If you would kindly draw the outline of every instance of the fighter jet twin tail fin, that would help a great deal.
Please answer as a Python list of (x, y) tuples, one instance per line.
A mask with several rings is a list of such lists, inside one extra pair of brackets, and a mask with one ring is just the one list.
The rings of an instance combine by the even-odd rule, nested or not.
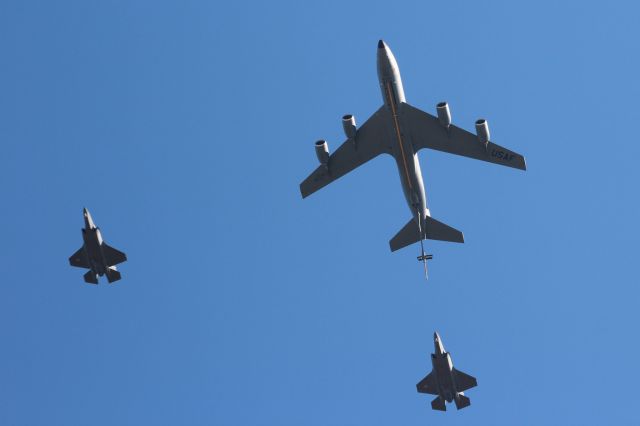
[(446, 405), (445, 400), (441, 396), (437, 396), (431, 403), (431, 406), (433, 410), (444, 411), (446, 411)]
[[(106, 273), (107, 279), (110, 284), (121, 279), (121, 273), (117, 270), (115, 266), (107, 267)], [(95, 272), (91, 270), (84, 274), (84, 281), (91, 284), (98, 284), (98, 278)]]
[(457, 409), (461, 409), (470, 406), (470, 399), (463, 394), (465, 393), (459, 392), (457, 396), (454, 401)]
[(98, 284), (98, 280), (97, 275), (94, 271), (90, 270), (88, 272), (84, 274), (84, 281), (91, 284)]
[[(458, 410), (466, 407), (470, 406), (470, 399), (463, 394), (465, 393), (459, 392), (454, 399), (454, 402)], [(446, 411), (446, 406), (445, 399), (439, 396), (432, 400), (431, 405), (433, 410)]]

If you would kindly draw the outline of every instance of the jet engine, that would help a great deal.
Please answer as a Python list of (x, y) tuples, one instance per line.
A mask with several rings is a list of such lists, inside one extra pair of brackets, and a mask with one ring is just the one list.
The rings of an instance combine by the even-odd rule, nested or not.
[(447, 102), (439, 102), (436, 107), (438, 118), (440, 123), (443, 127), (448, 128), (451, 124), (451, 116), (449, 108)]
[(486, 147), (490, 139), (490, 135), (487, 120), (483, 119), (479, 119), (475, 122), (476, 132), (479, 141)]
[(355, 140), (356, 132), (356, 125), (355, 118), (353, 115), (347, 114), (349, 115), (344, 115), (342, 118), (342, 123), (344, 131), (345, 134), (348, 139), (352, 139)]
[(328, 143), (324, 140), (320, 140), (315, 143), (315, 150), (319, 163), (328, 169), (329, 153)]

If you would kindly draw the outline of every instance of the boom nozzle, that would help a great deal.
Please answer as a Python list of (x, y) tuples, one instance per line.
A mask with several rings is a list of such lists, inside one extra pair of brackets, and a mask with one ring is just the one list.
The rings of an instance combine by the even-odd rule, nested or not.
[(418, 230), (419, 234), (420, 242), (421, 255), (417, 256), (418, 261), (422, 262), (424, 267), (425, 280), (428, 280), (428, 273), (427, 260), (433, 259), (433, 255), (429, 254), (426, 254), (424, 250), (424, 246), (423, 242), (424, 238), (422, 230), (423, 229), (422, 224), (422, 216), (418, 210), (416, 205), (416, 212), (418, 216)]
[(425, 279), (428, 280), (428, 273), (427, 260), (429, 260), (433, 259), (433, 255), (429, 254), (425, 254), (423, 247), (422, 250), (422, 254), (416, 258), (418, 261), (423, 263), (424, 269)]

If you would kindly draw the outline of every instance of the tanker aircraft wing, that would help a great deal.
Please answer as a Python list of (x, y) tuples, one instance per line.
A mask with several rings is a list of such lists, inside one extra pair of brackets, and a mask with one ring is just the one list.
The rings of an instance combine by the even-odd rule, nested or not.
[[(441, 124), (439, 118), (414, 107), (407, 103), (402, 103), (399, 109), (401, 114), (406, 118), (412, 137), (415, 152), (423, 148), (427, 148), (489, 162), (522, 170), (526, 170), (526, 164), (523, 156), (489, 141), (489, 133), (484, 119), (476, 120), (476, 128), (479, 134), (486, 128), (486, 143), (478, 143), (478, 136), (452, 124), (446, 127)], [(438, 109), (442, 108), (438, 104)]]
[[(387, 127), (392, 118), (387, 108), (383, 105), (356, 131), (354, 136), (347, 139), (334, 153), (329, 156), (327, 143), (323, 140), (316, 142), (315, 149), (321, 165), (306, 178), (300, 185), (300, 189), (303, 199), (313, 193), (379, 155), (385, 153), (391, 154)], [(345, 116), (342, 120), (350, 120), (353, 116)]]

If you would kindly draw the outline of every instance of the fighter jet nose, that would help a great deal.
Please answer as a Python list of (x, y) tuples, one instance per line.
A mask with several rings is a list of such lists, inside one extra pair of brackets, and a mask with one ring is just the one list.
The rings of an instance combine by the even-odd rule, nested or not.
[(88, 214), (88, 212), (87, 208), (83, 208), (83, 214), (86, 215)]
[(437, 355), (441, 355), (445, 353), (445, 350), (442, 342), (438, 333), (436, 331), (434, 334), (434, 342), (435, 354)]
[(385, 44), (383, 40), (379, 40), (378, 45), (378, 49), (383, 49), (385, 48)]

